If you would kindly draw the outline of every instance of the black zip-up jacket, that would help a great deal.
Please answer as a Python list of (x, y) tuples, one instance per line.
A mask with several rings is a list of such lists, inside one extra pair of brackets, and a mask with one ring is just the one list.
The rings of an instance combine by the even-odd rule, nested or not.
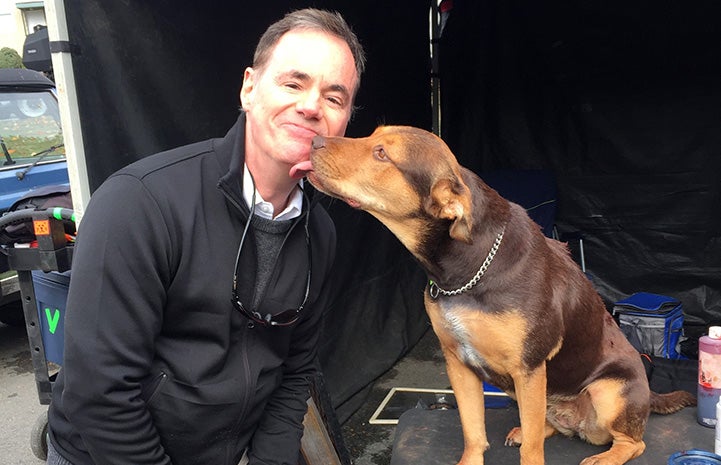
[[(247, 446), (251, 464), (297, 464), (308, 391), (308, 377), (316, 372), (316, 350), (330, 267), (335, 254), (335, 229), (325, 209), (311, 201), (291, 229), (282, 248), (264, 298), (278, 312), (299, 307), (305, 291), (308, 261), (304, 223), (308, 214), (312, 250), (312, 274), (309, 298), (298, 322), (288, 327), (253, 326), (231, 304), (232, 279), (238, 245), (249, 212), (241, 191), (244, 150), (244, 114), (224, 138), (197, 143), (145, 158), (113, 174), (94, 194), (80, 225), (73, 262), (64, 333), (64, 362), (54, 386), (49, 413), (50, 441), (61, 454), (76, 465), (113, 464), (236, 465)], [(255, 259), (241, 269), (239, 286), (245, 290), (245, 302), (251, 302)], [(254, 243), (244, 245), (243, 256), (254, 253)]]

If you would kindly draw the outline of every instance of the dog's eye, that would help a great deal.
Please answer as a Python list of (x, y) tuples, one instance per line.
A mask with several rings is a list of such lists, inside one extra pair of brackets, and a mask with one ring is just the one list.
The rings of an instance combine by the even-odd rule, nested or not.
[(385, 152), (383, 148), (384, 147), (378, 146), (374, 148), (373, 153), (375, 158), (380, 161), (389, 161), (388, 157)]

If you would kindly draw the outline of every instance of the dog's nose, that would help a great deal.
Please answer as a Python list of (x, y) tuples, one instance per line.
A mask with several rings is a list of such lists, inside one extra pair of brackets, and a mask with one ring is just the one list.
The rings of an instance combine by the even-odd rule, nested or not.
[(325, 145), (325, 140), (323, 136), (318, 135), (313, 137), (312, 142), (312, 148), (315, 149), (323, 148)]

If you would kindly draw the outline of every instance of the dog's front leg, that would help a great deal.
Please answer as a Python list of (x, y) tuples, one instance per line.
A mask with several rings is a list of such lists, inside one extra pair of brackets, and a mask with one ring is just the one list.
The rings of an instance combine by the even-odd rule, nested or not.
[(464, 452), (458, 465), (484, 465), (483, 453), (489, 446), (486, 434), (485, 423), (485, 413), (483, 387), (482, 380), (461, 360), (455, 351), (443, 348), (449, 378), (458, 406), (464, 440)]
[(520, 447), (521, 465), (544, 465), (544, 442), (546, 435), (546, 392), (547, 380), (546, 367), (545, 363), (531, 371), (524, 371), (513, 377), (518, 402), (522, 436), (522, 442)]

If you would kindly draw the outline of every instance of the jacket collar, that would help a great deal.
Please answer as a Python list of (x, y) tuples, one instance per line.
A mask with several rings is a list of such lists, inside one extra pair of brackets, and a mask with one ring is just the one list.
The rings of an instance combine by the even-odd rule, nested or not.
[(244, 213), (248, 214), (248, 208), (242, 200), (243, 169), (245, 156), (244, 144), (245, 138), (245, 114), (241, 111), (236, 122), (230, 129), (226, 135), (217, 143), (215, 149), (222, 172), (226, 170), (224, 175), (218, 180), (218, 185), (224, 192), (232, 197), (242, 208)]

